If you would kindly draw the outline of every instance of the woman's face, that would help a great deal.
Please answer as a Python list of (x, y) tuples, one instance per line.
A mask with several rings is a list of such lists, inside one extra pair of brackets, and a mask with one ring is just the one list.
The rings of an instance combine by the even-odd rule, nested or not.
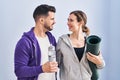
[(78, 29), (80, 22), (77, 21), (77, 17), (73, 14), (70, 14), (68, 20), (67, 24), (69, 29), (69, 31), (76, 32)]

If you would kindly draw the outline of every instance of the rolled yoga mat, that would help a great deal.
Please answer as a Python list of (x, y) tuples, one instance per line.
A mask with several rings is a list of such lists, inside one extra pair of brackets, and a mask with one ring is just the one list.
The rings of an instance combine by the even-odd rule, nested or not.
[[(88, 37), (86, 41), (87, 45), (86, 52), (89, 52), (95, 55), (98, 55), (99, 54), (99, 50), (101, 39), (100, 37), (99, 39), (99, 37), (95, 35), (92, 35)], [(98, 80), (99, 76), (96, 65), (93, 63), (89, 61), (88, 62), (92, 72), (92, 75), (91, 80)]]

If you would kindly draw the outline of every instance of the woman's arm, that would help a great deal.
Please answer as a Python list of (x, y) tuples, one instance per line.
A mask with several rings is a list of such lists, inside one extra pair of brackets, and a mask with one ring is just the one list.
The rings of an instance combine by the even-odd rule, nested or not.
[(95, 64), (96, 64), (97, 68), (100, 69), (104, 67), (105, 66), (105, 62), (103, 58), (101, 53), (100, 52), (98, 56), (91, 54), (93, 53), (88, 52), (87, 55), (87, 59)]

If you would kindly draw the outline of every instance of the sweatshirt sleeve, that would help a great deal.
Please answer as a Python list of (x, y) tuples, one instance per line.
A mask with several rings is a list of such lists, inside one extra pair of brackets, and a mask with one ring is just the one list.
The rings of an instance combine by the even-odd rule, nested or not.
[(98, 69), (101, 69), (105, 67), (105, 62), (102, 55), (100, 57), (102, 61), (102, 64), (100, 65), (96, 65)]
[(57, 43), (56, 50), (56, 59), (58, 63), (58, 64), (59, 69), (61, 65), (62, 67), (63, 62), (63, 58), (60, 47), (61, 47), (61, 40), (60, 37)]
[(16, 76), (20, 78), (25, 77), (30, 77), (39, 76), (37, 75), (43, 72), (42, 70), (42, 66), (30, 66), (29, 63), (30, 60), (29, 60), (31, 56), (30, 55), (31, 48), (30, 47), (30, 42), (29, 44), (28, 40), (22, 39), (17, 43), (15, 50), (14, 59), (15, 72)]

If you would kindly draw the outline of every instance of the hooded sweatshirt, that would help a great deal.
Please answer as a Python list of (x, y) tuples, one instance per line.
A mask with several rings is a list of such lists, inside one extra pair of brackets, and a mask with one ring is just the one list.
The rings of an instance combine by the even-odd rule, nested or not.
[[(43, 73), (42, 66), (41, 64), (40, 66), (41, 62), (41, 54), (40, 45), (39, 45), (37, 40), (33, 31), (34, 30), (34, 26), (30, 31), (24, 33), (20, 40), (18, 42), (15, 49), (14, 60), (14, 62), (15, 68), (14, 68), (16, 76), (17, 76), (17, 80), (37, 80), (38, 75), (41, 73)], [(50, 43), (51, 44), (55, 46), (56, 46), (56, 41), (54, 37), (50, 32), (46, 32), (47, 35), (49, 39)]]
[[(64, 34), (66, 35), (62, 35), (58, 40), (57, 47), (56, 46), (57, 53), (57, 57), (58, 65), (60, 69), (60, 80), (91, 80), (92, 72), (89, 66), (88, 61), (86, 57), (85, 50), (86, 52), (86, 45), (85, 48), (82, 59), (80, 60), (82, 61), (79, 61), (74, 49), (72, 46), (70, 39), (68, 36), (68, 34)], [(103, 60), (103, 65), (99, 66), (96, 67), (100, 69), (103, 68), (105, 65)], [(102, 59), (102, 56), (101, 57)]]

